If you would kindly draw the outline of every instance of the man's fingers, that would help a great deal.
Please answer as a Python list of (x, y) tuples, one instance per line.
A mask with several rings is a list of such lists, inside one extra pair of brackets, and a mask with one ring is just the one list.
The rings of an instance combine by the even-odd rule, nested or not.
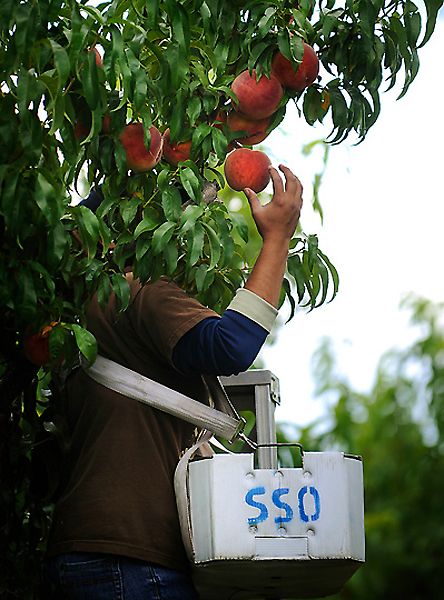
[(279, 168), (283, 173), (285, 177), (286, 181), (286, 191), (293, 193), (298, 192), (302, 193), (302, 185), (300, 181), (296, 176), (289, 168), (280, 163)]
[(269, 171), (272, 181), (274, 194), (279, 194), (284, 192), (284, 188), (282, 179), (277, 170), (273, 167), (269, 167)]
[(255, 192), (249, 188), (246, 188), (243, 190), (246, 196), (251, 208), (253, 214), (255, 210), (261, 206), (259, 199)]

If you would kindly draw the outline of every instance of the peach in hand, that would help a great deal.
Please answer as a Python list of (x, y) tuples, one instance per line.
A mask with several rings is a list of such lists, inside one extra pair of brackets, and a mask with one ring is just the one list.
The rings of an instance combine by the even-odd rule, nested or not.
[(271, 162), (267, 155), (263, 152), (246, 148), (240, 148), (232, 151), (227, 157), (224, 168), (225, 175), (227, 183), (232, 190), (241, 191), (248, 187), (257, 193), (265, 189), (270, 180), (269, 167), (271, 166)]

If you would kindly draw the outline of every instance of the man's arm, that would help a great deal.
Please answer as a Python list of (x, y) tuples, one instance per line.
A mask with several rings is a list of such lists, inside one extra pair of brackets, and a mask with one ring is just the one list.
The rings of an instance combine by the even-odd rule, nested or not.
[(263, 239), (263, 245), (255, 265), (245, 286), (249, 290), (273, 306), (277, 307), (288, 255), (289, 242), (295, 231), (298, 223), (303, 201), (302, 196), (303, 189), (299, 179), (286, 167), (280, 164), (279, 168), (285, 175), (285, 188), (281, 178), (276, 169), (270, 166), (270, 174), (272, 178), (274, 192), (272, 200), (267, 205), (261, 205), (256, 194), (250, 189), (244, 190), (251, 207), (252, 214), (259, 232)]
[(302, 204), (302, 185), (288, 168), (280, 166), (286, 180), (285, 188), (276, 169), (270, 169), (274, 190), (273, 199), (266, 206), (261, 205), (255, 193), (250, 190), (244, 190), (250, 203), (254, 220), (263, 239), (263, 245), (257, 260), (244, 289), (239, 290), (232, 302), (220, 319), (215, 318), (203, 320), (184, 335), (179, 341), (173, 351), (173, 362), (177, 369), (186, 374), (193, 374), (197, 372), (230, 375), (245, 370), (252, 364), (271, 329), (277, 313), (276, 307), (278, 302), (287, 259), (289, 242), (297, 226)]

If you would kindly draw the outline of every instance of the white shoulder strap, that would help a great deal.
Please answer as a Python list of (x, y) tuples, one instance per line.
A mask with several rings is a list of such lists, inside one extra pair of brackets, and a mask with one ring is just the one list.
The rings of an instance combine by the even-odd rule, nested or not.
[(194, 548), (189, 500), (188, 477), (188, 467), (190, 461), (202, 445), (209, 442), (212, 435), (210, 431), (206, 430), (202, 434), (197, 442), (190, 448), (186, 451), (180, 460), (176, 468), (174, 476), (174, 483), (175, 493), (181, 532), (183, 542), (188, 559), (193, 563), (194, 555)]
[[(243, 430), (245, 421), (237, 415), (231, 404), (224, 404), (227, 398), (223, 399), (224, 391), (216, 377), (206, 380), (214, 400), (225, 408), (230, 408), (231, 415), (206, 405), (139, 374), (117, 363), (99, 355), (94, 363), (90, 366), (82, 365), (85, 372), (93, 379), (102, 385), (119, 393), (184, 420), (209, 431), (230, 441), (236, 438)], [(217, 392), (217, 382), (221, 390)], [(220, 398), (214, 398), (216, 394)]]

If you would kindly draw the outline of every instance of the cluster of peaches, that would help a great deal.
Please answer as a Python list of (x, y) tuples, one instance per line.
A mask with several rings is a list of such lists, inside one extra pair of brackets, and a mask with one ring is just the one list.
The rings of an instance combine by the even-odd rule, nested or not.
[[(225, 161), (225, 176), (228, 184), (232, 189), (239, 191), (249, 188), (257, 192), (264, 190), (270, 179), (269, 171), (270, 161), (266, 154), (243, 146), (252, 146), (261, 142), (267, 137), (274, 115), (280, 104), (284, 93), (284, 88), (300, 92), (313, 83), (317, 77), (319, 69), (319, 61), (315, 52), (310, 46), (304, 44), (303, 60), (296, 71), (294, 65), (279, 52), (273, 58), (270, 78), (263, 76), (258, 79), (255, 72), (243, 71), (234, 79), (231, 88), (237, 99), (237, 103), (225, 112), (220, 111), (215, 119), (215, 126), (222, 128), (226, 127), (233, 141), (228, 145), (229, 153)], [(130, 123), (124, 127), (119, 137), (126, 154), (127, 167), (137, 173), (145, 172), (154, 168), (162, 159), (174, 166), (190, 158), (192, 141), (171, 142), (169, 128), (162, 133), (154, 126), (150, 126), (150, 146), (146, 148), (144, 140), (144, 131), (142, 123)], [(34, 334), (26, 334), (24, 346), (25, 355), (30, 362), (38, 366), (48, 364), (50, 359), (49, 338), (51, 331), (58, 323), (53, 322)], [(83, 122), (77, 121), (74, 133), (79, 140), (87, 136), (89, 129)], [(97, 67), (103, 65), (100, 53), (94, 47)], [(103, 122), (103, 131), (109, 131), (110, 118), (106, 115)]]
[[(228, 147), (230, 151), (226, 159), (224, 169), (227, 184), (234, 190), (241, 191), (247, 187), (257, 192), (262, 191), (267, 185), (270, 178), (268, 168), (271, 163), (268, 157), (262, 152), (243, 147), (258, 144), (266, 138), (275, 113), (281, 102), (284, 92), (284, 88), (300, 92), (312, 84), (317, 77), (319, 70), (319, 61), (315, 51), (305, 42), (302, 61), (298, 68), (278, 51), (273, 58), (270, 77), (263, 76), (258, 79), (254, 70), (250, 74), (248, 70), (241, 72), (233, 81), (231, 89), (237, 98), (237, 103), (226, 112), (220, 111), (215, 119), (216, 127), (226, 127), (235, 144), (231, 143)], [(139, 123), (131, 123), (124, 128), (119, 137), (126, 154), (127, 166), (135, 172), (144, 172), (154, 168), (162, 158), (174, 166), (190, 158), (192, 141), (171, 142), (169, 128), (162, 135), (154, 125), (150, 129), (150, 148), (145, 147), (143, 125)]]

